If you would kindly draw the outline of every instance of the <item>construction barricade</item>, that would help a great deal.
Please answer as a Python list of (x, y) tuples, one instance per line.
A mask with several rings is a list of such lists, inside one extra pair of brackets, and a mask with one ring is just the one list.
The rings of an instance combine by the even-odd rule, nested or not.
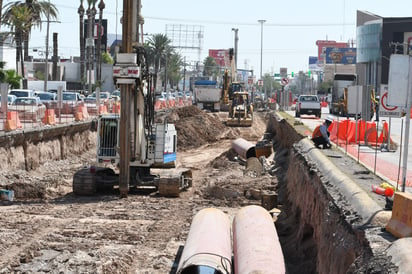
[(382, 130), (378, 136), (378, 131), (375, 122), (372, 122), (361, 120), (356, 121), (348, 119), (345, 119), (340, 121), (335, 121), (330, 125), (328, 129), (330, 133), (330, 139), (337, 144), (348, 143), (366, 142), (371, 145), (378, 145), (384, 143), (388, 141), (388, 123), (384, 120)]
[(43, 117), (43, 121), (42, 119), (43, 124), (51, 125), (55, 125), (56, 123), (56, 117), (54, 109), (46, 109), (44, 119)]
[(87, 107), (85, 106), (78, 106), (77, 110), (75, 114), (75, 121), (81, 121), (85, 119), (87, 119), (89, 118), (89, 114), (87, 110)]
[(4, 128), (6, 131), (10, 131), (23, 128), (23, 127), (20, 121), (19, 116), (17, 111), (9, 111), (11, 112), (7, 112), (7, 116), (6, 120), (4, 124)]
[(412, 208), (412, 196), (410, 193), (400, 192), (395, 192), (394, 197), (392, 211), (392, 216), (387, 225), (386, 226), (386, 230), (392, 234), (396, 237), (400, 238), (405, 237), (412, 237), (412, 211), (409, 209)]
[(108, 113), (106, 105), (100, 105), (99, 108), (99, 114), (107, 114)]
[[(115, 102), (112, 107), (112, 113), (119, 114), (120, 114), (120, 102)], [(155, 107), (156, 109), (156, 106)]]

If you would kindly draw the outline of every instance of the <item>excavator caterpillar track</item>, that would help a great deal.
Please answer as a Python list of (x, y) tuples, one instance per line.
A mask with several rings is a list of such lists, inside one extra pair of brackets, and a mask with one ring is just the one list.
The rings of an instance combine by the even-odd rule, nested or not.
[(118, 177), (111, 168), (95, 167), (93, 166), (88, 168), (84, 168), (76, 172), (73, 177), (73, 193), (76, 195), (95, 195), (98, 191), (112, 189), (114, 185), (118, 185)]

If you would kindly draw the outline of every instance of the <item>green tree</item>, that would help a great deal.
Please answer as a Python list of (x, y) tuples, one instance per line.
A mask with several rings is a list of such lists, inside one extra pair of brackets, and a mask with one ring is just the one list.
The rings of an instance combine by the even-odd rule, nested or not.
[(209, 56), (205, 58), (203, 64), (204, 64), (204, 68), (203, 75), (206, 76), (212, 77), (214, 80), (219, 74), (219, 67), (213, 57), (212, 57)]
[[(166, 35), (162, 34), (155, 34), (148, 38), (146, 49), (149, 54), (149, 63), (153, 65), (156, 79), (157, 82), (157, 77), (159, 73), (167, 64), (169, 58), (173, 52), (171, 45), (171, 41)], [(166, 85), (167, 80), (166, 78), (165, 85)], [(164, 72), (163, 75), (164, 77)]]
[(108, 64), (113, 64), (114, 62), (114, 61), (110, 54), (106, 52), (102, 52), (102, 62)]
[(27, 6), (14, 5), (9, 9), (3, 14), (3, 18), (2, 23), (9, 26), (11, 31), (14, 35), (14, 39), (16, 43), (16, 68), (18, 68), (20, 61), (21, 74), (24, 79), (24, 75), (23, 44), (23, 40), (24, 38), (30, 30), (32, 26), (32, 15), (30, 11)]
[(172, 86), (177, 86), (178, 83), (182, 77), (181, 72), (181, 68), (183, 64), (182, 58), (180, 54), (176, 53), (172, 53), (169, 58), (168, 60), (167, 69), (167, 77), (169, 80)]
[(15, 70), (7, 70), (5, 71), (7, 76), (6, 81), (9, 85), (9, 88), (12, 89), (19, 89), (20, 87), (21, 79), (22, 81), (23, 77), (17, 74)]
[[(28, 60), (29, 52), (29, 39), (31, 31), (33, 27), (39, 27), (41, 30), (42, 23), (47, 20), (52, 20), (57, 19), (58, 15), (58, 11), (54, 4), (53, 4), (48, 1), (26, 0), (24, 1), (14, 1), (7, 3), (4, 7), (4, 11), (1, 20), (2, 24), (10, 25), (16, 23), (21, 25), (21, 23), (17, 23), (14, 19), (13, 9), (17, 7), (26, 9), (30, 15), (25, 19), (27, 20), (24, 25), (29, 27), (22, 32), (23, 36), (24, 46), (24, 60)], [(46, 20), (42, 20), (44, 17)], [(17, 27), (15, 25), (15, 30)]]
[(151, 50), (152, 55), (152, 59), (155, 70), (155, 73), (159, 72), (162, 63), (165, 64), (165, 58), (170, 54), (171, 50), (171, 41), (166, 35), (162, 34), (156, 34), (149, 37), (148, 41), (148, 45)]
[(4, 65), (5, 67), (6, 62), (0, 62), (0, 83), (8, 83), (10, 88), (12, 89), (16, 89), (20, 88), (20, 83), (22, 79), (22, 77), (18, 75), (17, 74), (15, 70), (4, 70)]

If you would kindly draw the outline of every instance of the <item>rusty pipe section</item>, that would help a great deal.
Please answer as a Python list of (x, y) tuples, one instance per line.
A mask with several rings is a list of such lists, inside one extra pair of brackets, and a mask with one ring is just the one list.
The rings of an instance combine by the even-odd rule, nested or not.
[(255, 146), (255, 145), (246, 140), (242, 138), (238, 138), (232, 141), (232, 147), (239, 156), (246, 160), (251, 157), (256, 157)]
[(198, 212), (193, 219), (189, 232), (180, 260), (177, 272), (178, 274), (199, 273), (232, 273), (232, 264), (231, 233), (230, 221), (227, 215), (220, 210), (215, 208), (206, 208)]
[(233, 240), (234, 262), (234, 271), (239, 274), (246, 273), (286, 273), (283, 254), (274, 223), (269, 213), (263, 207), (252, 205), (244, 207), (238, 211), (233, 220)]

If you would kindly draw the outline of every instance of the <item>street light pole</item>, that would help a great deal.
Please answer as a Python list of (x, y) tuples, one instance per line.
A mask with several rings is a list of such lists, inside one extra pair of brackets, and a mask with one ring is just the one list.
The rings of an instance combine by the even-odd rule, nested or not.
[(238, 52), (238, 39), (239, 41), (238, 34), (238, 28), (232, 28), (232, 31), (236, 32), (235, 33), (235, 46), (234, 44), (235, 48), (235, 68), (237, 69)]
[(258, 21), (261, 25), (261, 44), (260, 61), (260, 79), (262, 79), (262, 60), (263, 60), (262, 58), (263, 54), (262, 56), (263, 50), (263, 24), (264, 22), (265, 24), (266, 20), (258, 20)]

